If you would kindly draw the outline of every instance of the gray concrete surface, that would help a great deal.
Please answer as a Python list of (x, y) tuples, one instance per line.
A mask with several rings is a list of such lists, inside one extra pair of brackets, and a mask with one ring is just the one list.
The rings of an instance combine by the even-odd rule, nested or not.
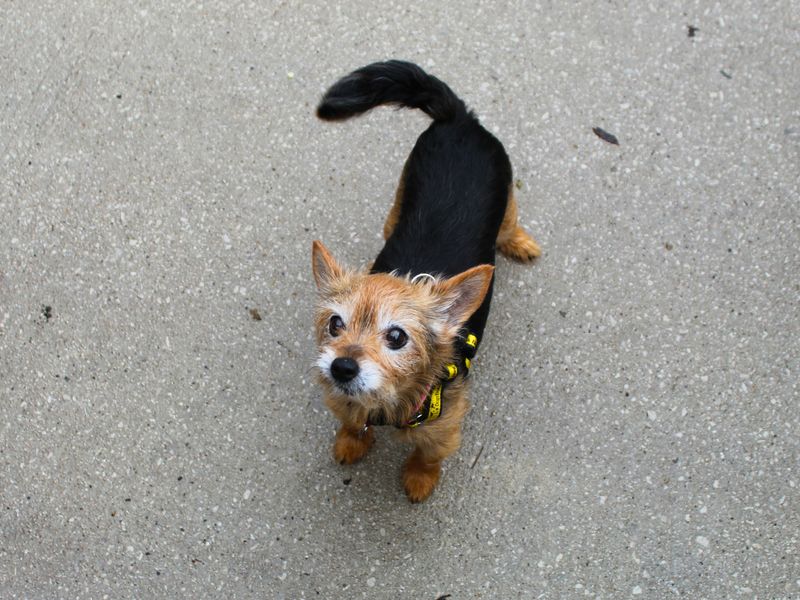
[[(800, 598), (798, 422), (800, 71), (800, 6), (796, 1), (672, 2), (667, 6), (635, 2), (377, 3), (191, 3), (173, 6), (152, 2), (4, 2), (0, 15), (0, 598), (499, 598)], [(427, 504), (408, 505), (398, 479), (405, 450), (385, 434), (366, 461), (349, 469), (334, 465), (329, 454), (335, 424), (312, 381), (310, 241), (319, 237), (345, 261), (363, 265), (379, 250), (381, 225), (406, 154), (428, 121), (420, 114), (382, 110), (349, 124), (315, 122), (311, 112), (324, 87), (353, 68), (388, 56), (415, 60), (451, 84), (506, 145), (515, 166), (524, 221), (544, 247), (544, 256), (530, 268), (500, 260), (494, 309), (475, 374), (474, 401), (461, 451), (447, 463), (444, 481)], [(618, 136), (618, 148), (593, 135), (595, 125)]]

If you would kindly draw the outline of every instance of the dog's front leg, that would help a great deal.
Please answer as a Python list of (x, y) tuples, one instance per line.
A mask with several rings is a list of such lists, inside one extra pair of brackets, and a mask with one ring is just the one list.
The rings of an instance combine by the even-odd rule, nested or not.
[(442, 461), (460, 448), (461, 438), (461, 427), (468, 405), (465, 397), (460, 393), (455, 397), (448, 397), (448, 411), (436, 421), (423, 424), (411, 432), (411, 439), (416, 446), (404, 465), (402, 477), (406, 494), (411, 502), (420, 502), (426, 499), (433, 491), (440, 479)]
[(374, 427), (365, 427), (366, 413), (352, 402), (343, 402), (339, 399), (332, 398), (326, 394), (325, 403), (341, 423), (339, 430), (337, 431), (333, 447), (333, 454), (336, 461), (340, 464), (352, 464), (364, 457), (374, 442)]

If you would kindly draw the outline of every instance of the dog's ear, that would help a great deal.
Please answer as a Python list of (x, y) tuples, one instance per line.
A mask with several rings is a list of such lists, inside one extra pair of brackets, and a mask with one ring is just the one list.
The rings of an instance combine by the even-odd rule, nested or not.
[(450, 278), (436, 284), (434, 291), (441, 299), (441, 306), (446, 315), (448, 324), (459, 327), (464, 324), (481, 305), (489, 289), (493, 277), (494, 265), (479, 265)]
[(317, 288), (322, 292), (329, 291), (332, 283), (344, 275), (344, 271), (324, 245), (320, 241), (314, 240), (312, 247), (312, 269)]

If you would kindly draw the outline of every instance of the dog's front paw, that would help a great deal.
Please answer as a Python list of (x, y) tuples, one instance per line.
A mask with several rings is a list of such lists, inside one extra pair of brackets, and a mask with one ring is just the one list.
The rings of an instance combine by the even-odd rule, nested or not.
[(403, 482), (405, 491), (408, 498), (411, 502), (420, 502), (428, 498), (436, 486), (440, 478), (441, 466), (441, 462), (425, 462), (418, 454), (413, 453), (406, 462), (403, 469)]
[(372, 428), (357, 432), (341, 426), (336, 435), (333, 450), (335, 460), (340, 464), (353, 464), (362, 458), (368, 451), (374, 442), (374, 433)]

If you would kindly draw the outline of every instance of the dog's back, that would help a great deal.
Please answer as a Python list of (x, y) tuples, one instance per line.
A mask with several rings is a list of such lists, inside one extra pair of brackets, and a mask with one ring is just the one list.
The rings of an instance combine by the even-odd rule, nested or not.
[(502, 146), (471, 114), (455, 120), (435, 122), (420, 136), (406, 164), (401, 182), (400, 209), (396, 226), (374, 264), (373, 270), (416, 274), (427, 273), (451, 276), (479, 264), (493, 264), (495, 259), (495, 243), (505, 210), (511, 181), (511, 165)]

